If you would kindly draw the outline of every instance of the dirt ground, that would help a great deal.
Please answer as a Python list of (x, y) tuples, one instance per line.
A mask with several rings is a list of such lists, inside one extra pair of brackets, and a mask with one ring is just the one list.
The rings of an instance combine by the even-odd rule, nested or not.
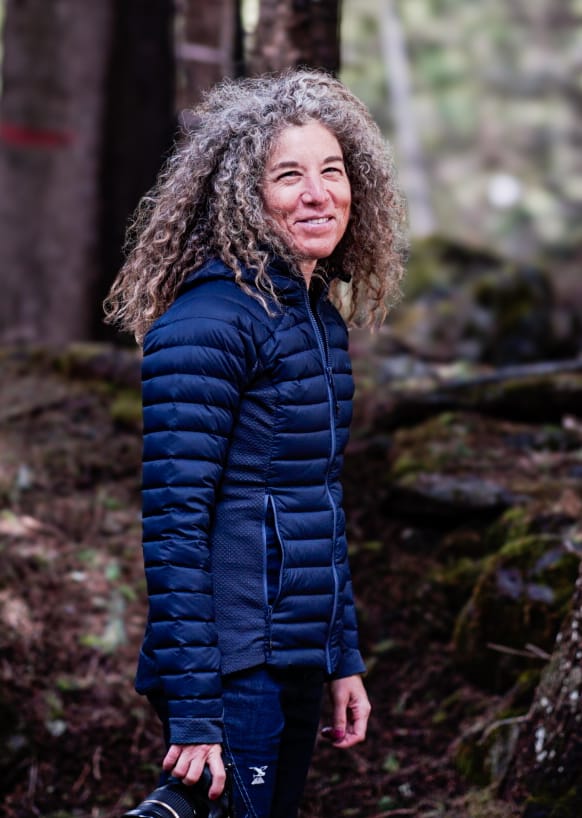
[[(139, 503), (139, 404), (136, 392), (113, 383), (110, 360), (103, 363), (103, 376), (46, 351), (6, 350), (2, 353), (3, 387), (0, 397), (0, 555), (0, 730), (4, 749), (0, 759), (0, 792), (5, 818), (28, 818), (33, 816), (110, 818), (136, 803), (155, 785), (163, 751), (158, 723), (131, 685), (145, 615), (145, 589), (141, 565)], [(472, 790), (456, 769), (453, 751), (464, 728), (495, 702), (495, 697), (470, 684), (455, 667), (448, 638), (454, 613), (425, 604), (426, 581), (444, 532), (438, 526), (420, 527), (394, 515), (382, 493), (383, 454), (368, 468), (360, 455), (347, 454), (345, 487), (354, 580), (360, 613), (363, 652), (369, 663), (367, 685), (374, 708), (367, 743), (346, 754), (319, 743), (305, 796), (304, 818), (414, 816), (459, 818), (515, 815), (507, 805), (478, 807), (483, 790)]]

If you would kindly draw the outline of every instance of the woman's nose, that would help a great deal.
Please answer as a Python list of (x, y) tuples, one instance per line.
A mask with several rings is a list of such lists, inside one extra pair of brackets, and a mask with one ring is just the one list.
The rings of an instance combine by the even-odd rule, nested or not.
[(324, 180), (318, 175), (313, 176), (307, 176), (304, 180), (304, 188), (301, 194), (302, 200), (307, 203), (317, 203), (325, 200), (327, 193), (324, 184)]

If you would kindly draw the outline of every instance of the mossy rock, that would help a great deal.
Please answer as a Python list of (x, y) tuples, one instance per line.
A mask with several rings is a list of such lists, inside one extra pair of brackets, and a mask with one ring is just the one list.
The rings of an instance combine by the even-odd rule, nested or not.
[(55, 370), (71, 380), (79, 380), (88, 382), (99, 381), (139, 390), (140, 386), (140, 370), (141, 360), (140, 353), (134, 349), (127, 349), (104, 343), (78, 342), (56, 350), (47, 350), (46, 353)]
[(511, 361), (530, 361), (550, 356), (553, 350), (547, 346), (552, 334), (552, 322), (553, 292), (548, 274), (540, 268), (526, 267), (509, 267), (484, 276), (475, 283), (473, 290), (475, 303), (491, 315), (493, 330), (485, 341), (482, 354), (483, 360), (499, 363)]
[(576, 356), (579, 347), (580, 321), (575, 310), (559, 305), (555, 297), (551, 271), (547, 264), (524, 264), (501, 257), (485, 249), (448, 240), (440, 236), (413, 243), (408, 264), (404, 302), (392, 314), (391, 329), (394, 337), (410, 341), (413, 348), (430, 359), (453, 360), (459, 358), (490, 363), (497, 365)]
[(471, 596), (457, 618), (453, 638), (456, 660), (467, 676), (488, 689), (503, 690), (515, 681), (524, 670), (538, 666), (540, 661), (533, 652), (527, 657), (528, 643), (550, 654), (558, 630), (570, 602), (579, 568), (579, 557), (566, 550), (559, 535), (536, 531), (533, 524), (528, 526), (523, 515), (512, 509), (502, 522), (493, 527), (491, 535), (493, 543), (505, 530), (507, 539), (499, 551), (483, 560), (482, 571)]
[(394, 442), (400, 453), (392, 463), (388, 477), (390, 481), (397, 481), (412, 475), (429, 472), (437, 472), (473, 454), (466, 442), (472, 430), (471, 426), (473, 418), (455, 414), (450, 412), (443, 412), (412, 428), (398, 429), (394, 435)]
[(112, 419), (121, 426), (139, 431), (142, 424), (142, 406), (140, 393), (135, 390), (122, 390), (114, 397), (110, 408)]
[(407, 475), (392, 486), (392, 494), (395, 508), (404, 513), (418, 513), (456, 519), (494, 517), (516, 501), (515, 497), (496, 481), (470, 475), (450, 475), (445, 473), (433, 472)]
[(456, 615), (469, 598), (482, 570), (482, 563), (480, 559), (472, 559), (468, 557), (461, 557), (444, 565), (439, 565), (428, 578), (443, 594), (448, 608)]
[(431, 236), (424, 239), (418, 239), (412, 245), (407, 266), (407, 275), (404, 287), (407, 300), (418, 296), (430, 290), (449, 287), (464, 282), (468, 278), (479, 277), (486, 272), (498, 270), (505, 263), (501, 257), (482, 247), (460, 242), (440, 236)]
[[(393, 436), (393, 451), (391, 465), (385, 476), (396, 510), (407, 513), (458, 517), (460, 515), (484, 515), (490, 519), (515, 502), (513, 495), (498, 479), (492, 466), (492, 479), (487, 475), (488, 457), (492, 459), (492, 465), (498, 469), (499, 452), (491, 450), (481, 457), (476, 447), (484, 427), (483, 421), (474, 414), (443, 412), (411, 428), (398, 429)], [(473, 473), (477, 457), (483, 468), (478, 474)], [(491, 429), (486, 432), (491, 438)]]

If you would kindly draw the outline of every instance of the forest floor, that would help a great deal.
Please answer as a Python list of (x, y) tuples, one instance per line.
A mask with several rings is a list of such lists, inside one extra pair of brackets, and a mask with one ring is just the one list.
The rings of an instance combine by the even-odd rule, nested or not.
[[(0, 732), (5, 749), (0, 760), (0, 792), (5, 818), (28, 818), (34, 816), (112, 818), (138, 802), (155, 785), (163, 750), (158, 724), (145, 703), (133, 690), (133, 677), (146, 607), (140, 545), (139, 494), (140, 429), (138, 396), (125, 372), (112, 372), (112, 366), (134, 371), (132, 353), (90, 352), (91, 368), (85, 371), (82, 350), (78, 353), (8, 349), (1, 352), (3, 387), (0, 397), (0, 553), (3, 559), (0, 586)], [(363, 457), (356, 444), (346, 457), (345, 486), (354, 580), (360, 612), (362, 648), (370, 666), (366, 681), (373, 707), (368, 740), (348, 753), (318, 743), (307, 788), (303, 818), (416, 816), (458, 818), (501, 818), (519, 813), (503, 802), (491, 802), (491, 792), (468, 784), (457, 768), (454, 755), (460, 736), (500, 698), (464, 678), (455, 663), (449, 636), (455, 616), (446, 603), (426, 605), (427, 579), (436, 570), (441, 543), (452, 525), (419, 524), (387, 507), (382, 475), (386, 457), (381, 452), (374, 463)]]

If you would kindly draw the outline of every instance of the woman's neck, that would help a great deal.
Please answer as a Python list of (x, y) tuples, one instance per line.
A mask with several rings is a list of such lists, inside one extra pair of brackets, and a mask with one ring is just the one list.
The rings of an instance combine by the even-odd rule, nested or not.
[(316, 260), (303, 260), (299, 265), (300, 270), (306, 283), (307, 289), (309, 290), (310, 285), (313, 273), (315, 269), (316, 265)]

